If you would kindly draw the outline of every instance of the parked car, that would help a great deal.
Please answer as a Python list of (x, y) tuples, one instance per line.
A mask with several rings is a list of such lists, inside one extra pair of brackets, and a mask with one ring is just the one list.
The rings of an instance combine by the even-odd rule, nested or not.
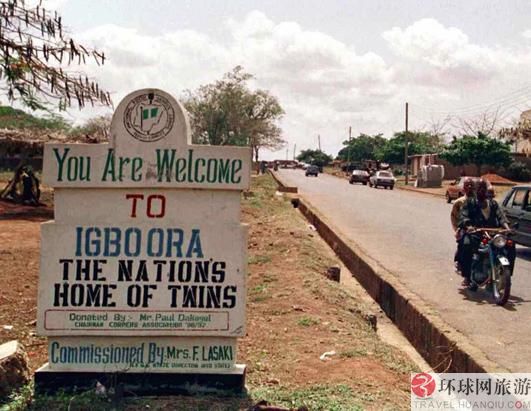
[[(471, 178), (475, 185), (480, 181), (480, 177), (463, 176), (458, 179), (450, 184), (447, 189), (445, 195), (447, 203), (451, 203), (451, 201), (463, 196), (464, 194), (464, 181)], [(491, 191), (493, 196), (495, 195), (494, 189), (491, 183), (487, 181), (488, 186), (488, 190)]]
[(514, 186), (507, 194), (501, 205), (512, 226), (515, 222), (518, 225), (514, 228), (515, 234), (510, 237), (517, 243), (531, 248), (531, 184)]
[(353, 184), (355, 182), (362, 183), (363, 185), (367, 185), (370, 176), (368, 172), (364, 170), (353, 170), (349, 180), (349, 184)]
[(393, 189), (396, 180), (393, 175), (391, 171), (385, 171), (380, 170), (375, 172), (369, 179), (369, 186), (376, 188), (380, 186), (387, 188)]
[(319, 167), (315, 165), (311, 165), (307, 167), (305, 172), (305, 176), (313, 175), (313, 176), (317, 177), (319, 173)]

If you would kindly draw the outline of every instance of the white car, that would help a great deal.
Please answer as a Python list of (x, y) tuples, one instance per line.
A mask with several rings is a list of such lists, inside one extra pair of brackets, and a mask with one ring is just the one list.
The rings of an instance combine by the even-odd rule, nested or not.
[(379, 186), (385, 187), (385, 189), (389, 188), (392, 190), (396, 181), (396, 180), (391, 171), (376, 171), (369, 179), (369, 186), (376, 188)]

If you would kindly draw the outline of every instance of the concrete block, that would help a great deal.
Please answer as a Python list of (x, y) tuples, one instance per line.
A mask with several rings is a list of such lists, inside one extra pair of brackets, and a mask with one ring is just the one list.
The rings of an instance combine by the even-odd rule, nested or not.
[(219, 395), (240, 394), (245, 393), (245, 365), (237, 364), (233, 370), (223, 373), (212, 374), (190, 373), (186, 374), (180, 373), (123, 372), (110, 373), (102, 372), (75, 372), (55, 371), (50, 369), (48, 363), (35, 372), (35, 391), (38, 395), (55, 393), (61, 389), (67, 392), (84, 391), (96, 388), (98, 382), (107, 388), (120, 386), (126, 394), (144, 396), (165, 395), (221, 394)]

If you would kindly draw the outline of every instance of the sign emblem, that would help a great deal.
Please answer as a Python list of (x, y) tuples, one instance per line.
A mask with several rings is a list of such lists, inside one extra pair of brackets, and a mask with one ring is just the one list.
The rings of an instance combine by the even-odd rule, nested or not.
[(154, 93), (148, 93), (136, 97), (126, 106), (124, 114), (124, 125), (128, 133), (137, 140), (145, 142), (152, 142), (157, 141), (165, 137), (171, 130), (174, 124), (175, 118), (174, 110), (170, 102), (164, 96)]

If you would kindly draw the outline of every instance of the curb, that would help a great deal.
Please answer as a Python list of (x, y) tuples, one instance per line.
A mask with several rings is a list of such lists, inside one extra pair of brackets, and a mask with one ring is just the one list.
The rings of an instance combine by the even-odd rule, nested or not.
[[(463, 372), (467, 373), (508, 372), (507, 370), (487, 358), (485, 354), (469, 342), (468, 338), (444, 322), (439, 316), (430, 313), (431, 308), (419, 297), (402, 285), (394, 275), (382, 267), (356, 244), (351, 241), (346, 240), (342, 234), (303, 198), (299, 197), (298, 207), (307, 220), (314, 226), (319, 234), (338, 256), (344, 264), (370, 295), (422, 356), (433, 368), (437, 372)], [(283, 185), (282, 181), (272, 171), (271, 173), (278, 184)]]
[(416, 193), (428, 195), (439, 198), (445, 198), (445, 195), (441, 194), (432, 193), (418, 190), (413, 188), (407, 188), (403, 186), (399, 186), (395, 185), (396, 188), (402, 190)]

